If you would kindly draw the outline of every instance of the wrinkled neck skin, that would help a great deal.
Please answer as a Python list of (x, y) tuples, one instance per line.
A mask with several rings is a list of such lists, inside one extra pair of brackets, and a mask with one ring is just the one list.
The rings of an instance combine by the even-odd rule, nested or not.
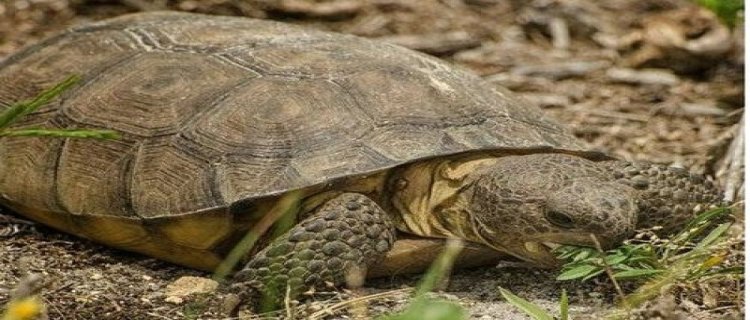
[(389, 201), (396, 215), (397, 226), (401, 231), (426, 237), (459, 238), (489, 246), (540, 266), (553, 266), (557, 263), (549, 248), (562, 244), (592, 245), (592, 234), (605, 247), (612, 246), (631, 236), (636, 228), (662, 225), (671, 230), (685, 223), (698, 207), (706, 207), (718, 201), (717, 191), (710, 182), (681, 170), (651, 164), (616, 161), (592, 161), (576, 156), (561, 154), (536, 154), (484, 158), (440, 159), (417, 163), (395, 173), (390, 182), (392, 191)]
[(396, 225), (400, 231), (425, 237), (444, 238), (458, 238), (480, 243), (484, 242), (475, 228), (471, 214), (467, 209), (469, 200), (462, 191), (470, 186), (465, 179), (469, 173), (479, 168), (496, 162), (496, 158), (476, 159), (447, 160), (443, 159), (416, 163), (396, 173), (390, 180), (391, 190), (389, 205), (394, 209)]
[(721, 192), (711, 181), (700, 175), (692, 174), (684, 169), (643, 162), (606, 161), (599, 164), (612, 174), (612, 177), (618, 182), (629, 186), (636, 190), (639, 195), (637, 202), (639, 210), (637, 228), (642, 229), (658, 226), (664, 227), (660, 233), (665, 234), (673, 233), (685, 225), (695, 215), (723, 203)]

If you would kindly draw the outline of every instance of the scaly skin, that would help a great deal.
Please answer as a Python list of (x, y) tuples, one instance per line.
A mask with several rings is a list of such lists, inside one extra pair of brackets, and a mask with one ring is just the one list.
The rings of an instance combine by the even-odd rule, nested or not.
[(619, 182), (630, 186), (638, 192), (638, 228), (646, 228), (656, 226), (663, 226), (662, 233), (667, 234), (676, 231), (695, 215), (714, 205), (722, 204), (722, 199), (720, 191), (712, 182), (699, 175), (691, 174), (685, 169), (670, 167), (643, 162), (633, 163), (621, 161), (608, 161), (600, 164), (612, 172), (612, 176)]
[[(385, 212), (372, 200), (362, 194), (344, 193), (323, 204), (311, 215), (259, 253), (236, 275), (234, 289), (239, 292), (262, 292), (279, 302), (284, 296), (288, 287), (292, 299), (308, 287), (323, 287), (327, 281), (335, 285), (346, 284), (352, 274), (360, 276), (355, 284), (360, 285), (367, 268), (379, 262), (394, 243), (397, 227), (404, 229), (404, 217), (435, 225), (420, 226), (421, 230), (439, 229), (464, 238), (516, 256), (539, 266), (550, 267), (558, 262), (543, 243), (593, 245), (591, 234), (605, 247), (611, 247), (633, 235), (636, 228), (664, 225), (667, 230), (673, 230), (688, 221), (699, 204), (705, 208), (719, 203), (718, 190), (708, 181), (685, 171), (652, 164), (617, 161), (598, 162), (575, 156), (562, 154), (535, 154), (487, 159), (462, 177), (439, 182), (440, 174), (430, 173), (405, 176), (399, 179), (427, 179), (410, 192), (398, 191), (398, 187), (389, 185), (393, 201), (416, 203), (429, 203), (437, 201), (426, 214), (418, 212)], [(437, 185), (450, 185), (452, 189), (439, 190), (431, 189)], [(420, 235), (418, 230), (401, 230)], [(441, 236), (433, 234), (420, 234), (424, 236)]]
[(244, 268), (235, 275), (232, 290), (246, 296), (259, 293), (271, 298), (270, 304), (278, 304), (289, 289), (289, 295), (293, 298), (308, 288), (324, 288), (327, 282), (337, 285), (348, 284), (359, 285), (363, 282), (367, 267), (380, 261), (390, 249), (395, 241), (395, 229), (386, 214), (376, 203), (363, 195), (354, 193), (344, 193), (320, 206), (316, 211), (254, 256)]
[(547, 251), (537, 245), (547, 242), (562, 244), (593, 245), (590, 235), (594, 234), (604, 247), (610, 247), (633, 235), (635, 229), (662, 225), (667, 233), (683, 225), (702, 208), (720, 204), (720, 195), (712, 183), (697, 175), (690, 175), (687, 171), (654, 164), (617, 161), (597, 162), (566, 154), (535, 154), (535, 155), (501, 157), (493, 164), (471, 174), (467, 182), (470, 186), (462, 194), (458, 210), (467, 210), (473, 219), (480, 238), (489, 246), (542, 266), (549, 266), (554, 259)]

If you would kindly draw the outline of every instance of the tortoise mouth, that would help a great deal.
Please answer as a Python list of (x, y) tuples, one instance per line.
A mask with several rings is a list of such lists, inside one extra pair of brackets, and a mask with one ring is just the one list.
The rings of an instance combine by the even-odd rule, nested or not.
[(548, 237), (540, 237), (533, 239), (528, 239), (521, 243), (510, 248), (511, 253), (517, 257), (544, 268), (554, 268), (562, 266), (561, 260), (557, 259), (557, 255), (553, 251), (561, 246), (566, 245), (586, 246), (593, 247), (594, 245), (589, 237), (562, 237), (550, 236)]
[(554, 242), (540, 241), (526, 241), (519, 248), (521, 252), (517, 255), (523, 259), (539, 265), (543, 267), (553, 268), (559, 266), (558, 260), (553, 252), (553, 250), (561, 246), (562, 244)]

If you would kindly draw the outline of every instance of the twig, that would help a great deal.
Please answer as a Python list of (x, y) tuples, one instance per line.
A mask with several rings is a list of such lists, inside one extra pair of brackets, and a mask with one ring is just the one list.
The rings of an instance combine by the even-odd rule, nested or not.
[(744, 188), (743, 174), (744, 170), (744, 119), (742, 119), (735, 130), (735, 135), (727, 151), (724, 159), (722, 162), (720, 170), (725, 174), (723, 186), (724, 192), (724, 200), (731, 203), (741, 196)]
[(595, 247), (600, 254), (605, 271), (615, 287), (616, 291), (617, 291), (618, 295), (622, 302), (626, 302), (626, 298), (624, 293), (618, 282), (614, 277), (614, 273), (611, 268), (608, 264), (606, 260), (606, 255), (600, 243), (594, 234), (589, 234), (591, 238), (595, 245)]
[(291, 300), (291, 286), (287, 284), (286, 289), (286, 291), (284, 301), (285, 310), (287, 315), (287, 319), (293, 320), (295, 318), (293, 312), (292, 313)]
[(414, 290), (413, 288), (404, 288), (370, 295), (359, 297), (339, 302), (328, 307), (323, 310), (318, 311), (310, 315), (310, 319), (322, 319), (323, 316), (335, 314), (335, 311), (340, 310), (344, 308), (353, 303), (359, 303), (373, 300), (389, 296), (394, 296), (398, 294), (405, 294), (410, 292)]

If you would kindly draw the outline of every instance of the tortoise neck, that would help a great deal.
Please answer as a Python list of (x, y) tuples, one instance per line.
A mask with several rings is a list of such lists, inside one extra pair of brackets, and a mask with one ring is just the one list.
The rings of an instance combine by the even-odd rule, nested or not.
[(612, 178), (637, 190), (639, 194), (637, 202), (639, 208), (638, 221), (638, 227), (641, 228), (658, 225), (663, 227), (662, 232), (666, 234), (675, 231), (690, 220), (693, 216), (721, 203), (721, 195), (719, 190), (713, 183), (702, 176), (689, 173), (686, 169), (671, 167), (645, 162), (604, 161), (599, 164), (612, 174)]
[(388, 181), (384, 202), (393, 216), (399, 231), (426, 237), (449, 238), (459, 238), (482, 243), (480, 236), (475, 232), (468, 207), (468, 200), (461, 192), (468, 184), (466, 177), (480, 167), (496, 162), (498, 158), (492, 157), (468, 157), (452, 159), (442, 158), (416, 163), (394, 171)]

